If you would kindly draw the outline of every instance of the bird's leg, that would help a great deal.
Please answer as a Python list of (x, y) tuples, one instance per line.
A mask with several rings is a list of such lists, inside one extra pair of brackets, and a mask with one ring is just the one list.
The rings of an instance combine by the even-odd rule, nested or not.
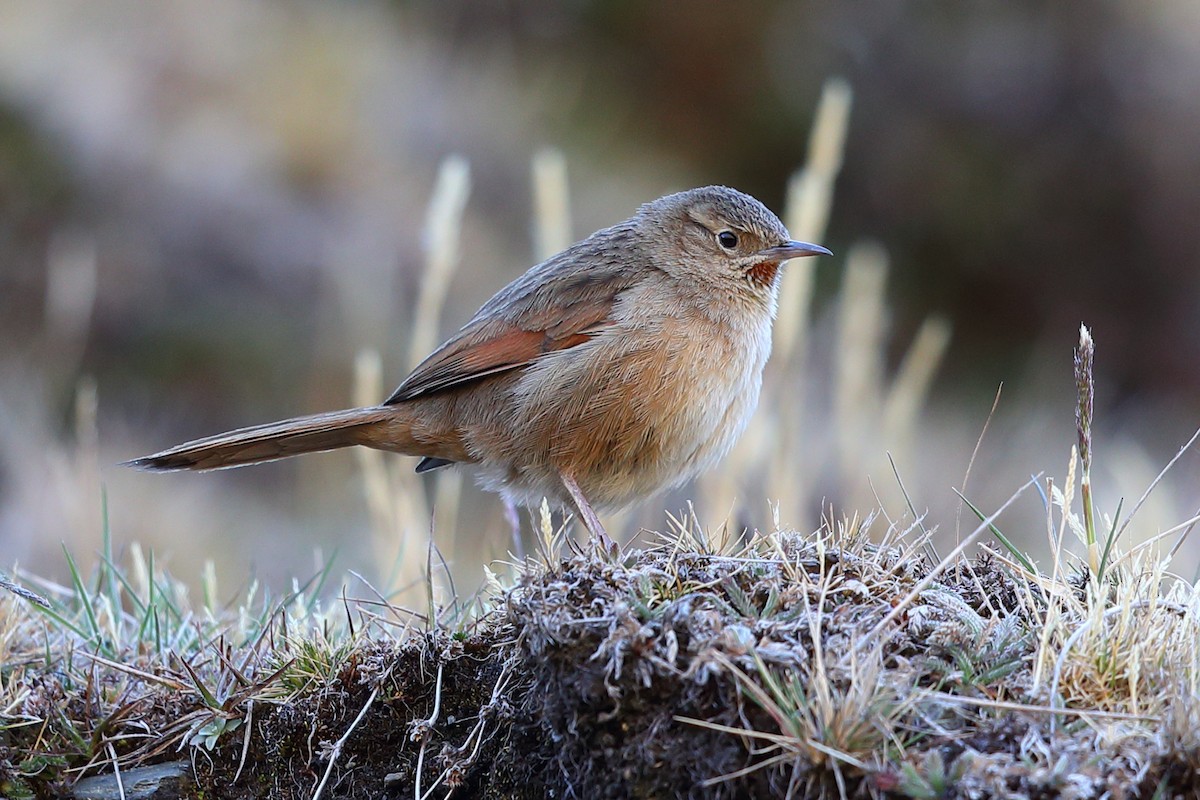
[(511, 531), (514, 549), (514, 553), (518, 559), (524, 560), (525, 556), (518, 510), (515, 504), (509, 497), (505, 496), (503, 500), (505, 520), (509, 523)]
[(567, 473), (561, 473), (560, 478), (575, 504), (585, 525), (593, 537), (597, 538), (605, 551), (611, 553), (615, 553), (617, 549), (615, 544), (608, 535), (594, 510), (582, 492), (573, 476)]

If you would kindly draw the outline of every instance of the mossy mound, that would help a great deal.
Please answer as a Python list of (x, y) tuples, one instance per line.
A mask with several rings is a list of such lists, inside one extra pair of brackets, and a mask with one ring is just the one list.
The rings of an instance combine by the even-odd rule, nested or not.
[[(889, 544), (871, 544), (861, 526), (842, 526), (840, 533), (771, 533), (718, 551), (686, 538), (612, 558), (590, 551), (531, 566), (472, 621), (382, 636), (361, 629), (337, 641), (265, 630), (241, 648), (208, 646), (208, 658), (116, 661), (73, 657), (45, 671), (46, 655), (4, 665), (7, 725), (0, 733), (0, 795), (47, 797), (69, 794), (75, 777), (121, 768), (130, 781), (141, 764), (189, 760), (194, 790), (142, 797), (287, 798), (473, 797), (491, 798), (764, 797), (1192, 797), (1199, 763), (1195, 696), (1181, 690), (1188, 675), (1171, 665), (1155, 665), (1156, 705), (1147, 700), (1142, 676), (1128, 672), (1089, 707), (1081, 703), (1089, 677), (1069, 651), (1091, 658), (1101, 652), (1064, 634), (1104, 623), (1071, 614), (1088, 608), (1086, 581), (1061, 581), (1062, 597), (989, 557), (936, 566), (921, 547), (894, 536)], [(1125, 615), (1147, 626), (1138, 637), (1185, 635), (1192, 608), (1164, 598), (1168, 613), (1130, 604)], [(31, 613), (9, 600), (5, 615)], [(1120, 602), (1120, 586), (1113, 586), (1105, 602)]]

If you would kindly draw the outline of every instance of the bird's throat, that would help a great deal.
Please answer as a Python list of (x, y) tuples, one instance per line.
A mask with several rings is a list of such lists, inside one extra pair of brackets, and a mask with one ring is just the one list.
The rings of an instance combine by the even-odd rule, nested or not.
[(750, 280), (755, 284), (763, 288), (770, 288), (774, 283), (777, 277), (781, 264), (780, 262), (772, 261), (767, 261), (755, 265), (746, 271)]

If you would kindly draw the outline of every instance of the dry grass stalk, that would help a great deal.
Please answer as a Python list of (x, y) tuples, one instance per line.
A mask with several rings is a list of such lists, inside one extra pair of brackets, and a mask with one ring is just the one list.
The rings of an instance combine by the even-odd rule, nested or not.
[(470, 171), (466, 160), (459, 156), (450, 156), (441, 164), (426, 216), (423, 242), (426, 256), (425, 267), (420, 284), (421, 288), (410, 329), (408, 360), (409, 368), (414, 367), (439, 344), (441, 316), (450, 280), (459, 263), (462, 217), (470, 190)]
[(948, 320), (938, 315), (925, 319), (904, 358), (883, 402), (882, 423), (884, 439), (889, 449), (903, 456), (909, 455), (913, 449), (917, 419), (924, 406), (932, 382), (949, 346), (951, 338), (951, 326)]
[(46, 352), (44, 359), (46, 365), (52, 367), (55, 379), (70, 381), (78, 374), (94, 311), (98, 284), (98, 256), (96, 243), (93, 237), (79, 232), (56, 232), (50, 240), (46, 260), (46, 281), (44, 305)]
[(75, 447), (73, 452), (74, 476), (66, 481), (75, 485), (68, 495), (73, 507), (73, 529), (84, 534), (85, 539), (93, 548), (100, 543), (103, 527), (106, 523), (103, 514), (97, 512), (103, 503), (100, 470), (98, 418), (98, 392), (96, 381), (90, 376), (83, 376), (77, 381), (74, 408)]
[[(427, 529), (427, 523), (421, 523), (421, 527), (412, 529), (418, 522), (429, 519), (429, 510), (419, 480), (407, 477), (402, 469), (392, 469), (384, 452), (363, 448), (355, 448), (354, 453), (359, 466), (370, 517), (373, 547), (378, 565), (391, 565), (390, 572), (381, 574), (388, 588), (417, 586), (421, 583), (419, 543), (422, 537), (417, 531)], [(383, 395), (382, 366), (378, 351), (368, 350), (359, 353), (355, 361), (354, 400), (355, 405), (373, 405)]]
[(844, 280), (839, 301), (833, 396), (834, 426), (841, 501), (852, 508), (870, 504), (871, 497), (866, 486), (868, 464), (879, 461), (878, 457), (868, 459), (866, 449), (873, 444), (878, 449), (883, 371), (884, 321), (886, 317), (884, 298), (888, 261), (884, 250), (875, 243), (862, 243), (854, 246), (847, 255)]
[[(832, 204), (834, 185), (842, 164), (853, 94), (848, 82), (840, 78), (827, 80), (823, 88), (810, 134), (806, 164), (789, 181), (784, 221), (793, 237), (805, 241), (821, 242), (824, 238)], [(806, 344), (815, 266), (814, 260), (799, 259), (791, 261), (784, 276), (780, 300), (780, 313), (777, 325), (777, 359), (786, 366), (795, 352), (802, 360)]]
[(532, 162), (534, 205), (534, 259), (539, 262), (563, 250), (573, 242), (569, 198), (569, 189), (566, 159), (560, 150), (553, 148), (544, 148), (534, 155)]
[[(767, 368), (762, 404), (719, 472), (701, 479), (704, 515), (730, 526), (738, 516), (739, 500), (757, 502), (764, 493), (771, 502), (788, 502), (785, 518), (798, 518), (791, 513), (806, 507), (810, 492), (811, 458), (795, 445), (810, 432), (802, 428), (806, 412), (803, 393), (810, 312), (816, 265), (813, 259), (794, 259), (785, 268), (774, 335), (774, 354)], [(834, 183), (840, 170), (853, 93), (847, 81), (834, 77), (823, 88), (810, 133), (806, 164), (790, 177), (783, 219), (792, 235), (803, 241), (823, 242), (832, 202)], [(739, 490), (754, 492), (752, 498), (738, 498)], [(766, 493), (752, 488), (766, 486)]]
[[(373, 537), (380, 564), (392, 564), (385, 586), (401, 590), (401, 598), (413, 605), (421, 601), (428, 589), (425, 582), (434, 580), (421, 572), (434, 530), (456, 531), (461, 479), (457, 473), (436, 476), (435, 502), (426, 497), (426, 486), (407, 463), (390, 465), (384, 453), (356, 448), (371, 516)], [(409, 366), (416, 366), (438, 343), (441, 315), (452, 276), (459, 262), (462, 218), (470, 188), (470, 172), (466, 160), (452, 155), (442, 162), (426, 216), (424, 238), (426, 258), (420, 293), (413, 314), (409, 338)], [(355, 372), (355, 404), (372, 405), (385, 395), (379, 355), (371, 350), (358, 355)], [(439, 589), (437, 601), (444, 599)]]
[(1094, 345), (1090, 332), (1085, 325), (1080, 325), (1080, 343), (1075, 352), (1074, 368), (1078, 399), (1076, 410), (1076, 420), (1078, 447), (1082, 468), (1080, 487), (1085, 539), (1088, 550), (1088, 561), (1093, 575), (1099, 576), (1101, 570), (1099, 545), (1097, 541), (1092, 492), (1092, 473), (1093, 453), (1091, 428), (1094, 411), (1094, 379), (1093, 375)]

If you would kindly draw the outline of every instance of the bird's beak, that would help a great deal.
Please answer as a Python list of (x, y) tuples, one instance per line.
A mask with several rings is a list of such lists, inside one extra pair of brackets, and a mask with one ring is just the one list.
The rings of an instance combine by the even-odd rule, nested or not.
[(797, 241), (788, 241), (783, 244), (761, 250), (756, 253), (757, 256), (774, 261), (782, 261), (794, 258), (818, 255), (833, 255), (831, 251), (819, 245)]

